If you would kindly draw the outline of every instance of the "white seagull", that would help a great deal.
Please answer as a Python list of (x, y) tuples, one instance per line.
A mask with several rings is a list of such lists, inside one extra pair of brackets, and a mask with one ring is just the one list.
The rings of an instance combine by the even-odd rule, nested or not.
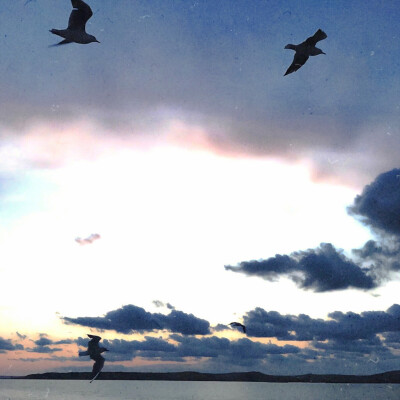
[(82, 44), (86, 44), (94, 42), (101, 43), (92, 35), (86, 33), (85, 29), (86, 23), (91, 17), (93, 13), (89, 5), (88, 5), (82, 0), (71, 0), (72, 5), (73, 9), (70, 15), (67, 29), (57, 30), (59, 29), (51, 29), (50, 32), (64, 38), (64, 40), (52, 46), (62, 45), (74, 42)]
[(109, 350), (103, 347), (98, 346), (101, 339), (101, 337), (94, 335), (88, 334), (87, 336), (92, 339), (88, 342), (88, 350), (83, 352), (79, 351), (79, 356), (90, 356), (91, 359), (95, 361), (93, 366), (91, 382), (98, 376), (104, 365), (105, 358), (101, 356), (101, 352), (102, 353)]
[(287, 70), (284, 76), (296, 71), (304, 65), (310, 56), (315, 56), (321, 54), (326, 54), (320, 49), (315, 46), (317, 42), (326, 38), (327, 38), (327, 34), (320, 29), (312, 36), (308, 38), (303, 42), (297, 45), (289, 44), (285, 45), (285, 49), (290, 49), (295, 51), (294, 59), (292, 63)]

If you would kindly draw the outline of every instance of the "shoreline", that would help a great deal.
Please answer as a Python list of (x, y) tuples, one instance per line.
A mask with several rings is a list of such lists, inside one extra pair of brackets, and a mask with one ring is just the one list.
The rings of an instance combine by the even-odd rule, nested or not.
[[(149, 373), (141, 372), (102, 372), (96, 380), (142, 380), (165, 381), (194, 381), (229, 382), (255, 382), (288, 383), (364, 383), (368, 384), (377, 383), (400, 383), (400, 370), (370, 375), (352, 375), (330, 374), (314, 374), (292, 375), (270, 375), (257, 372), (223, 373), (202, 373), (190, 371), (182, 372), (168, 372), (164, 373), (154, 372)], [(56, 380), (87, 380), (91, 378), (91, 372), (69, 372), (63, 373), (48, 372), (37, 374), (31, 374), (24, 376), (0, 377), (0, 379), (32, 379), (41, 380), (45, 379)]]

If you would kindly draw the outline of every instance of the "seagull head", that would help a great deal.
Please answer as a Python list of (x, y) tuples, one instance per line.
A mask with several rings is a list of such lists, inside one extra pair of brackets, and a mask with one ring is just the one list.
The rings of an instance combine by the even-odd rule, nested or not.
[(89, 37), (89, 43), (94, 42), (100, 43), (96, 38), (96, 37), (92, 35), (88, 35)]

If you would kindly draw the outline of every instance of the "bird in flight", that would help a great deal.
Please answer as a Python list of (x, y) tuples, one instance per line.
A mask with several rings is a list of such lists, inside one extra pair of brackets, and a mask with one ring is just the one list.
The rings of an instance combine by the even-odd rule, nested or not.
[(71, 0), (72, 5), (73, 9), (70, 15), (67, 29), (51, 29), (50, 32), (64, 38), (62, 41), (52, 46), (56, 46), (71, 43), (73, 42), (82, 44), (86, 44), (94, 42), (101, 43), (92, 35), (86, 33), (85, 28), (87, 21), (92, 17), (93, 13), (89, 5), (82, 0)]
[(100, 239), (101, 237), (100, 235), (96, 233), (97, 234), (92, 234), (88, 237), (83, 239), (79, 237), (75, 238), (75, 241), (80, 244), (83, 245), (90, 244), (94, 242), (96, 240)]
[(104, 366), (105, 358), (101, 356), (101, 352), (102, 353), (109, 350), (103, 347), (98, 346), (101, 339), (101, 337), (94, 335), (88, 334), (87, 336), (92, 339), (88, 342), (88, 347), (87, 351), (79, 352), (79, 356), (88, 356), (95, 361), (93, 366), (91, 382), (96, 379), (103, 367)]
[(229, 324), (230, 326), (241, 327), (244, 333), (246, 333), (246, 329), (245, 325), (242, 324), (238, 322), (232, 322)]
[(317, 42), (327, 38), (327, 34), (320, 29), (312, 36), (308, 38), (303, 42), (297, 45), (289, 44), (285, 45), (285, 49), (290, 49), (295, 51), (294, 59), (292, 63), (287, 70), (284, 76), (296, 71), (304, 65), (310, 56), (315, 56), (321, 54), (326, 54), (320, 49), (315, 46)]

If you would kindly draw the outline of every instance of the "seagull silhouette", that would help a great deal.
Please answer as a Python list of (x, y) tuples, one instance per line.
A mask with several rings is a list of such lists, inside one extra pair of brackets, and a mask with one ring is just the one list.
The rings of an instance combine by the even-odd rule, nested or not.
[(230, 326), (241, 327), (244, 333), (246, 333), (246, 329), (245, 325), (242, 324), (238, 322), (232, 322), (229, 324)]
[(105, 359), (100, 354), (104, 352), (109, 350), (103, 347), (98, 346), (101, 339), (101, 337), (94, 335), (88, 334), (86, 335), (92, 339), (88, 342), (88, 347), (87, 351), (79, 352), (79, 356), (88, 356), (95, 361), (93, 366), (91, 382), (96, 378), (102, 369), (104, 365)]
[(51, 29), (50, 32), (64, 38), (64, 40), (52, 46), (56, 46), (71, 43), (73, 42), (82, 44), (86, 44), (94, 42), (101, 43), (92, 35), (86, 33), (85, 29), (86, 23), (91, 17), (93, 13), (89, 5), (88, 5), (82, 0), (71, 0), (72, 5), (73, 9), (70, 15), (67, 29), (60, 30), (56, 29)]
[(325, 54), (322, 50), (316, 47), (315, 46), (317, 42), (327, 38), (327, 34), (320, 29), (312, 36), (308, 38), (303, 42), (297, 45), (289, 44), (285, 45), (285, 49), (290, 49), (295, 51), (294, 59), (292, 63), (287, 70), (284, 76), (296, 71), (304, 65), (310, 56), (315, 56), (321, 54)]

